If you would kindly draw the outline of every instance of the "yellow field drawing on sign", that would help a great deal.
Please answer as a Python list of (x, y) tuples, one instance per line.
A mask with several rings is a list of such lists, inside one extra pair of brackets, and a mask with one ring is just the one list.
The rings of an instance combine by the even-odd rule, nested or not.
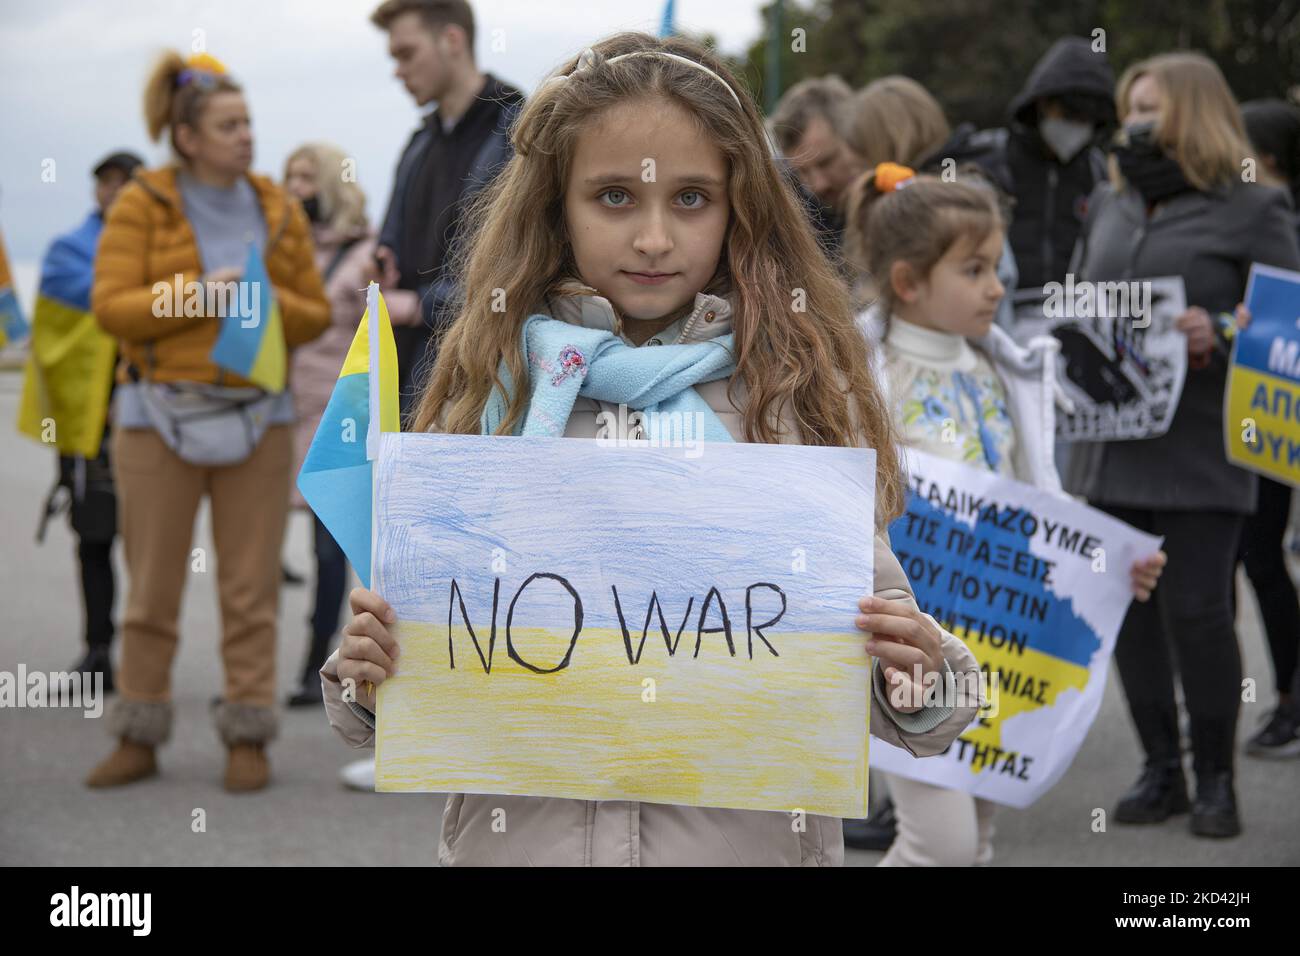
[[(659, 634), (651, 633), (639, 663), (630, 666), (619, 630), (582, 629), (570, 666), (554, 674), (535, 674), (507, 657), (499, 637), (491, 673), (485, 673), (466, 629), (452, 628), (457, 668), (449, 668), (446, 626), (407, 622), (394, 628), (403, 651), (397, 676), (379, 688), (378, 791), (427, 790), (613, 799), (756, 809), (802, 809), (810, 813), (856, 817), (866, 816), (868, 665), (861, 633), (771, 635), (781, 655), (776, 658), (760, 645), (750, 661), (743, 647), (731, 658), (722, 634), (704, 634), (698, 659), (693, 657), (695, 631), (683, 632), (676, 655), (670, 658)], [(827, 705), (857, 695), (856, 713), (809, 710), (808, 687), (822, 688)], [(557, 764), (576, 780), (569, 788), (555, 782)], [(555, 640), (532, 629), (516, 641)], [(847, 754), (841, 742), (860, 737), (860, 748)], [(860, 794), (860, 803), (831, 796), (848, 792)], [(437, 728), (435, 752), (429, 745), (427, 728)]]

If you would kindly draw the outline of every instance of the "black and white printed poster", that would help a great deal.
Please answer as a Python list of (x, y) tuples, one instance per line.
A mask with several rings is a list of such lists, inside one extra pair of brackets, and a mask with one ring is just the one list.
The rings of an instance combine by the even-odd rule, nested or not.
[(1069, 406), (1057, 408), (1056, 435), (1064, 441), (1115, 441), (1158, 437), (1168, 430), (1180, 398), (1187, 370), (1187, 338), (1173, 323), (1186, 308), (1185, 290), (1181, 276), (1110, 282), (1076, 282), (1071, 274), (1064, 283), (1048, 283), (1042, 291), (1017, 292), (1014, 337), (1023, 343), (1036, 336), (1050, 335), (1059, 341), (1058, 380)]

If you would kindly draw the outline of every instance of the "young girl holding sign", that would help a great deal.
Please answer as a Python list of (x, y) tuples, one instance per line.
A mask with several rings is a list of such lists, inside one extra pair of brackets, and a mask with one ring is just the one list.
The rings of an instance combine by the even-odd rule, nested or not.
[[(1006, 231), (992, 189), (972, 181), (947, 182), (892, 163), (881, 163), (856, 184), (850, 200), (848, 225), (850, 246), (860, 251), (857, 265), (869, 275), (879, 298), (866, 319), (868, 335), (883, 342), (882, 378), (906, 445), (1062, 493), (1053, 457), (1056, 340), (1042, 336), (1021, 349), (993, 321), (1005, 290), (995, 274)], [(897, 838), (880, 865), (985, 865), (991, 860), (994, 804), (967, 793), (887, 774), (898, 817)], [(1133, 590), (1139, 601), (1147, 600), (1165, 561), (1163, 552), (1132, 566)]]
[[(587, 438), (641, 439), (619, 404), (638, 409), (666, 397), (645, 392), (670, 372), (723, 439), (876, 448), (878, 464), (874, 594), (843, 613), (871, 636), (864, 645), (882, 664), (873, 671), (871, 733), (918, 755), (938, 754), (972, 718), (975, 704), (899, 709), (888, 704), (889, 682), (906, 683), (914, 665), (925, 674), (974, 674), (971, 652), (919, 611), (882, 531), (901, 510), (902, 487), (892, 430), (842, 285), (817, 246), (796, 199), (774, 164), (758, 110), (715, 56), (690, 41), (620, 33), (564, 65), (529, 101), (511, 134), (517, 153), (480, 203), (464, 270), (465, 302), (445, 339), (415, 420), (415, 429), (467, 434), (535, 433)], [(844, 856), (840, 820), (813, 816), (793, 824), (789, 813), (534, 797), (451, 794), (444, 813), (440, 859), (451, 864), (838, 864)], [(378, 593), (357, 589), (342, 645), (321, 671), (329, 720), (354, 747), (372, 745), (374, 696), (343, 701), (340, 681), (380, 683), (394, 671), (400, 653), (389, 630), (396, 614)], [(599, 351), (648, 372), (595, 395), (587, 359)], [(573, 375), (585, 383), (567, 406), (554, 397)], [(510, 824), (493, 828), (503, 809)], [(586, 356), (567, 343), (587, 342)]]

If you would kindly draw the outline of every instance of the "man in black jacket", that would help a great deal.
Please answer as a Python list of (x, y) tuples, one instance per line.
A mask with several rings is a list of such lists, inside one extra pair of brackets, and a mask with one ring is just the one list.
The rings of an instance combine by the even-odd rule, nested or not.
[(1040, 290), (1048, 282), (1063, 282), (1087, 209), (1087, 200), (1097, 182), (1106, 177), (1105, 157), (1099, 147), (1115, 128), (1114, 75), (1104, 52), (1094, 51), (1090, 41), (1077, 37), (1065, 37), (1057, 41), (1036, 64), (1023, 88), (1010, 104), (1006, 163), (1013, 182), (1014, 211), (1008, 237), (1019, 269), (1019, 288)]
[(396, 74), (419, 106), (438, 103), (408, 143), (399, 162), (389, 206), (380, 233), (376, 257), (384, 282), (419, 293), (424, 324), (412, 327), (395, 326), (402, 412), (404, 420), (417, 403), (426, 372), (434, 359), (441, 334), (453, 318), (457, 286), (453, 257), (462, 236), (461, 223), (472, 196), (492, 179), (511, 156), (508, 130), (523, 104), (521, 91), (478, 69), (474, 57), (474, 16), (467, 0), (386, 0), (372, 14), (371, 21), (389, 34), (389, 51), (397, 65)]

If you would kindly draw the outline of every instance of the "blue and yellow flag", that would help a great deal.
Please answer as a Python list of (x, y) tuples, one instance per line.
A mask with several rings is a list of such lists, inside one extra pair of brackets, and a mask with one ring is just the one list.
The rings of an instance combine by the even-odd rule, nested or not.
[(117, 347), (117, 342), (100, 328), (89, 308), (95, 254), (103, 217), (94, 212), (77, 229), (54, 240), (42, 263), (39, 289), (32, 317), (28, 354), (17, 423), (20, 432), (40, 442), (56, 447), (61, 455), (97, 458), (104, 431)]
[(371, 282), (367, 291), (367, 307), (353, 340), (335, 386), (305, 458), (296, 484), (306, 501), (348, 557), (365, 587), (370, 587), (371, 567), (372, 463), (378, 452), (379, 433), (400, 431), (397, 362), (395, 343), (386, 305), (376, 283)]
[(117, 348), (116, 341), (101, 330), (92, 313), (41, 294), (36, 301), (17, 423), (20, 433), (57, 448), (61, 455), (97, 458), (104, 431)]
[(251, 381), (269, 392), (278, 393), (284, 391), (287, 377), (287, 352), (279, 307), (263, 262), (256, 246), (250, 245), (249, 255), (239, 287), (237, 299), (224, 319), (210, 357), (214, 363)]
[(0, 237), (0, 347), (25, 338), (28, 333), (28, 326), (15, 292), (2, 237)]

